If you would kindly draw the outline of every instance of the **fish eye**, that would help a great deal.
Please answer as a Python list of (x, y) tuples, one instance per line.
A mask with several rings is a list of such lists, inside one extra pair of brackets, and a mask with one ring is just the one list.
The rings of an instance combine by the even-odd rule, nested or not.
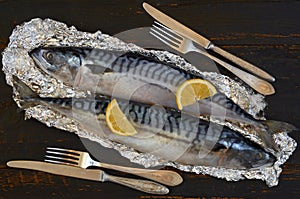
[(46, 55), (49, 60), (52, 60), (54, 56), (53, 57), (53, 53), (50, 52), (49, 51)]
[(260, 152), (259, 152), (255, 154), (255, 158), (258, 160), (261, 160), (263, 158), (263, 154)]
[(47, 60), (51, 62), (52, 60), (53, 62), (54, 54), (51, 52), (49, 51), (45, 53), (44, 56)]

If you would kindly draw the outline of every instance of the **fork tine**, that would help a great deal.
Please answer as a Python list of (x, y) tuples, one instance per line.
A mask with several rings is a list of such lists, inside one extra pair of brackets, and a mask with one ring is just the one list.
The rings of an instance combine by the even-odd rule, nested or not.
[(74, 150), (65, 149), (61, 148), (51, 147), (47, 147), (46, 150), (45, 159), (43, 159), (47, 162), (61, 164), (71, 165), (73, 166), (78, 165), (78, 162), (80, 158), (80, 153)]
[(77, 160), (70, 158), (62, 157), (47, 155), (45, 155), (45, 159), (54, 159), (66, 161), (71, 162), (73, 162), (77, 164), (78, 158)]
[(70, 154), (65, 152), (60, 152), (47, 150), (46, 153), (47, 154), (52, 154), (59, 155), (67, 157), (73, 158), (73, 161), (75, 159), (79, 159), (79, 155)]
[(177, 45), (181, 44), (180, 43), (180, 40), (169, 33), (163, 29), (159, 27), (158, 27), (153, 24), (153, 26), (150, 30), (155, 33), (157, 33), (155, 34), (163, 38), (169, 42), (173, 43)]
[(152, 28), (151, 27), (150, 34), (152, 35), (162, 42), (169, 46), (177, 48), (179, 47), (178, 44), (174, 43), (175, 42), (171, 40), (167, 37), (163, 35), (157, 31)]
[(164, 40), (159, 36), (156, 35), (156, 33), (152, 32), (149, 33), (160, 41), (169, 46), (173, 46), (175, 44), (172, 44)]
[(159, 27), (154, 24), (152, 24), (152, 29), (157, 31), (158, 32), (159, 32), (167, 38), (172, 41), (177, 43), (181, 42), (177, 39), (179, 38), (174, 37), (171, 33), (165, 30), (164, 29), (164, 28)]
[[(170, 32), (170, 33), (165, 32), (167, 34), (173, 37), (175, 37), (180, 40), (181, 40), (185, 39), (179, 34), (173, 30), (162, 24), (156, 21), (153, 22), (155, 23), (151, 25), (157, 27), (161, 27), (160, 30), (163, 30), (164, 29), (168, 31), (169, 32)], [(169, 34), (171, 33), (172, 33), (173, 34)]]
[(78, 164), (76, 163), (72, 163), (68, 162), (58, 161), (47, 159), (46, 159), (43, 161), (57, 164), (63, 164), (73, 166)]
[(60, 151), (73, 154), (76, 155), (80, 155), (80, 151), (73, 150), (69, 149), (60, 148), (52, 147), (48, 147), (45, 149), (49, 150)]

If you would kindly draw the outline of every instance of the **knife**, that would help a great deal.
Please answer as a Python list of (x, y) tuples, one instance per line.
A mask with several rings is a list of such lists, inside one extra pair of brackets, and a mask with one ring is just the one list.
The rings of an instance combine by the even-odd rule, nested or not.
[(19, 168), (42, 171), (53, 174), (60, 175), (77, 178), (83, 179), (103, 182), (108, 181), (117, 183), (134, 189), (148, 193), (155, 194), (159, 194), (161, 195), (166, 194), (169, 192), (168, 188), (164, 186), (154, 182), (146, 180), (135, 179), (120, 177), (109, 175), (103, 171), (98, 169), (97, 170), (91, 169), (86, 169), (65, 165), (56, 164), (37, 161), (15, 160), (17, 161), (11, 161), (7, 162), (7, 166), (15, 168)]
[(145, 2), (143, 4), (144, 9), (155, 19), (166, 26), (175, 31), (183, 36), (192, 40), (202, 46), (203, 48), (212, 50), (247, 70), (269, 81), (275, 82), (275, 78), (266, 72), (250, 63), (228, 52), (213, 44), (211, 41), (182, 24), (163, 13), (152, 6)]

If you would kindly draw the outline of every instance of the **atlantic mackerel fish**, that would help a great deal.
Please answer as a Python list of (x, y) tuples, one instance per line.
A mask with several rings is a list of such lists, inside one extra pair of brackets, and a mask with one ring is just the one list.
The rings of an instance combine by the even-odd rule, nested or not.
[[(15, 76), (14, 83), (21, 98), (21, 105), (25, 108), (38, 105), (43, 105), (76, 121), (86, 130), (104, 138), (130, 146), (141, 152), (153, 154), (168, 160), (186, 164), (229, 168), (234, 169), (253, 169), (271, 166), (276, 160), (277, 147), (271, 135), (282, 129), (289, 131), (296, 129), (291, 125), (283, 122), (271, 121), (258, 121), (223, 94), (219, 92), (210, 98), (200, 100), (197, 104), (197, 108), (193, 107), (179, 111), (176, 106), (174, 93), (180, 84), (187, 80), (203, 77), (181, 69), (148, 56), (132, 52), (128, 53), (97, 49), (77, 48), (48, 47), (34, 49), (30, 54), (38, 67), (47, 74), (77, 89), (91, 91), (95, 94), (85, 98), (52, 98), (40, 97)], [(119, 105), (139, 134), (132, 136), (123, 136), (112, 133), (106, 124), (105, 117), (107, 107), (113, 99), (117, 99)], [(242, 135), (237, 129), (241, 124), (251, 131), (261, 139), (261, 144), (256, 143)], [(237, 125), (235, 130), (210, 121), (204, 118), (212, 115)]]
[[(164, 109), (147, 104), (119, 99), (117, 100), (121, 109), (130, 116), (131, 121), (138, 133), (137, 135), (131, 136), (122, 136), (112, 133), (105, 123), (105, 117), (106, 109), (111, 100), (111, 96), (100, 95), (94, 98), (45, 98), (39, 97), (20, 81), (15, 78), (15, 85), (22, 97), (22, 106), (26, 107), (38, 105), (43, 105), (69, 117), (81, 124), (83, 128), (100, 136), (121, 143), (128, 145), (141, 152), (154, 154), (166, 159), (186, 164), (220, 167), (236, 169), (247, 169), (258, 168), (271, 165), (275, 162), (275, 157), (260, 146), (244, 137), (240, 134), (228, 128), (216, 124), (212, 125), (208, 122), (192, 116), (181, 113), (174, 109), (165, 107)], [(209, 142), (213, 143), (212, 148)]]

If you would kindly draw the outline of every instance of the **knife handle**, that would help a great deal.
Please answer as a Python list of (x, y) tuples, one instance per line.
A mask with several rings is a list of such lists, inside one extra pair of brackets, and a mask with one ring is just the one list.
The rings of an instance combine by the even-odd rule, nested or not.
[(228, 70), (234, 74), (247, 84), (257, 91), (258, 92), (264, 95), (270, 95), (275, 93), (275, 89), (274, 88), (270, 83), (251, 74), (237, 68), (217, 58), (202, 50), (195, 48), (195, 52), (196, 51), (210, 58), (221, 65)]
[(103, 181), (108, 181), (120, 184), (137, 190), (148, 193), (152, 194), (156, 194), (163, 195), (169, 193), (169, 192), (168, 188), (164, 186), (154, 182), (146, 180), (135, 179), (129, 178), (119, 177), (110, 175), (106, 173), (104, 173), (103, 179), (105, 180)]
[(99, 164), (95, 166), (99, 166), (99, 167), (111, 169), (124, 172), (143, 177), (148, 179), (153, 180), (166, 185), (171, 186), (175, 186), (180, 184), (183, 180), (181, 176), (177, 173), (173, 171), (163, 170), (152, 170), (135, 168), (127, 167), (102, 163), (97, 163)]
[(228, 59), (233, 62), (245, 69), (269, 81), (274, 82), (275, 80), (275, 78), (266, 72), (250, 63), (232, 54), (213, 44), (211, 44), (208, 48)]

